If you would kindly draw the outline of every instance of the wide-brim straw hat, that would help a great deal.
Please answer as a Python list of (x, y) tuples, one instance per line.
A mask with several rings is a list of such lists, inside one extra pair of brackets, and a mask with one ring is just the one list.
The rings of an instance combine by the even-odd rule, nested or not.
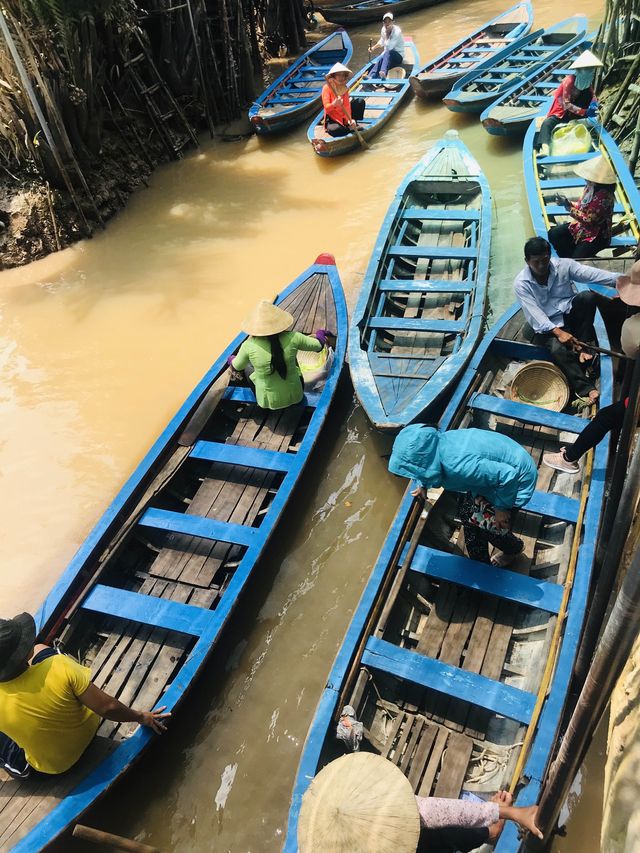
[(569, 67), (570, 70), (578, 70), (584, 68), (594, 68), (601, 67), (604, 65), (597, 56), (589, 50), (585, 50)]
[(629, 318), (623, 323), (621, 335), (621, 342), (623, 351), (629, 358), (636, 358), (640, 357), (640, 313)]
[(241, 325), (241, 329), (246, 333), (253, 336), (266, 336), (278, 334), (290, 328), (294, 321), (293, 316), (288, 312), (280, 308), (267, 300), (262, 300), (244, 320)]
[(10, 619), (4, 620), (0, 619), (0, 682), (9, 681), (21, 673), (34, 647), (36, 636), (36, 626), (33, 617), (28, 613), (24, 612)]
[(640, 261), (636, 261), (631, 268), (630, 275), (620, 276), (616, 283), (616, 289), (622, 301), (631, 306), (640, 306)]
[(570, 393), (568, 382), (562, 371), (555, 365), (550, 362), (536, 360), (526, 364), (517, 371), (511, 383), (510, 394), (512, 400), (540, 407), (559, 412), (564, 409), (569, 399)]
[(339, 62), (336, 62), (330, 69), (325, 76), (329, 77), (337, 73), (341, 73), (345, 72), (351, 74), (351, 69)]
[(383, 757), (369, 753), (353, 753), (333, 761), (320, 771), (304, 794), (298, 824), (298, 843), (300, 853), (415, 853), (420, 835), (420, 819), (412, 786), (398, 767)]
[(613, 184), (617, 183), (617, 176), (607, 159), (604, 156), (600, 155), (579, 163), (574, 169), (576, 175), (594, 183), (603, 184)]

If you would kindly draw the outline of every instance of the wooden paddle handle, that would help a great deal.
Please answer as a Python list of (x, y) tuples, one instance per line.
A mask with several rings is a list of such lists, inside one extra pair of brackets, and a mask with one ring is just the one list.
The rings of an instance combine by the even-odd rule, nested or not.
[[(349, 122), (354, 120), (349, 116), (340, 96), (338, 94), (329, 81), (328, 85), (335, 97), (336, 101), (339, 105), (342, 112)], [(356, 121), (354, 123), (355, 127), (351, 129), (357, 138), (360, 144), (364, 148), (368, 148), (370, 147), (358, 129)]]
[(80, 824), (76, 824), (73, 830), (73, 836), (96, 844), (108, 845), (119, 850), (128, 851), (131, 853), (160, 853), (159, 849), (127, 838), (93, 828)]

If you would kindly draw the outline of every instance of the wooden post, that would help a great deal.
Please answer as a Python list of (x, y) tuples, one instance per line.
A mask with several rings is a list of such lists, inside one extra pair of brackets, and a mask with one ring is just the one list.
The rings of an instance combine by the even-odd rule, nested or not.
[[(601, 639), (592, 665), (589, 670), (576, 707), (563, 738), (556, 758), (552, 765), (540, 799), (536, 822), (543, 832), (547, 841), (556, 824), (559, 813), (575, 776), (583, 760), (594, 732), (608, 704), (611, 693), (625, 666), (637, 636), (640, 617), (640, 548), (636, 548), (633, 560), (624, 578), (623, 583)], [(640, 445), (636, 448), (631, 469), (637, 478), (640, 468)], [(538, 849), (535, 845), (540, 843), (532, 840), (526, 846), (527, 850)]]
[(131, 853), (161, 853), (157, 848), (120, 836), (90, 827), (80, 824), (75, 824), (73, 831), (73, 836), (96, 844), (108, 845), (119, 850), (128, 851)]

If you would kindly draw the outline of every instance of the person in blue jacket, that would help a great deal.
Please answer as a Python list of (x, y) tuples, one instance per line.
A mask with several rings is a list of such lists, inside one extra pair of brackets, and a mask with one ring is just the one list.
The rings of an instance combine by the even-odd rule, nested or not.
[[(497, 432), (472, 428), (440, 432), (435, 428), (414, 424), (402, 429), (395, 440), (388, 467), (392, 473), (416, 480), (419, 485), (411, 494), (425, 498), (428, 487), (440, 487), (460, 494), (458, 509), (464, 528), (465, 542), (469, 558), (502, 566), (508, 565), (523, 549), (525, 543), (511, 532), (513, 510), (524, 506), (533, 496), (537, 479), (537, 468), (531, 456), (514, 440)], [(489, 544), (493, 545), (499, 552), (489, 558)]]

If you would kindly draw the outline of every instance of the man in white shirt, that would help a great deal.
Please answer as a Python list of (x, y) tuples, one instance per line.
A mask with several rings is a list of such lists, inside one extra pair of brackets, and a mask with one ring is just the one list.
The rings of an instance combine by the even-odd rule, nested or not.
[(401, 66), (404, 60), (404, 38), (400, 28), (393, 23), (393, 13), (387, 12), (383, 17), (383, 24), (379, 41), (371, 47), (371, 52), (382, 49), (383, 53), (373, 67), (370, 76), (374, 78), (385, 79), (390, 68)]
[(524, 248), (526, 266), (514, 279), (514, 292), (534, 333), (533, 342), (548, 348), (553, 359), (563, 371), (573, 392), (594, 402), (599, 395), (592, 380), (586, 376), (584, 371), (592, 357), (580, 348), (578, 342), (592, 342), (595, 337), (593, 322), (599, 302), (608, 303), (608, 299), (589, 290), (575, 293), (574, 283), (595, 283), (615, 287), (620, 274), (599, 269), (581, 264), (571, 259), (551, 257), (550, 244), (543, 238), (535, 237), (527, 241)]

